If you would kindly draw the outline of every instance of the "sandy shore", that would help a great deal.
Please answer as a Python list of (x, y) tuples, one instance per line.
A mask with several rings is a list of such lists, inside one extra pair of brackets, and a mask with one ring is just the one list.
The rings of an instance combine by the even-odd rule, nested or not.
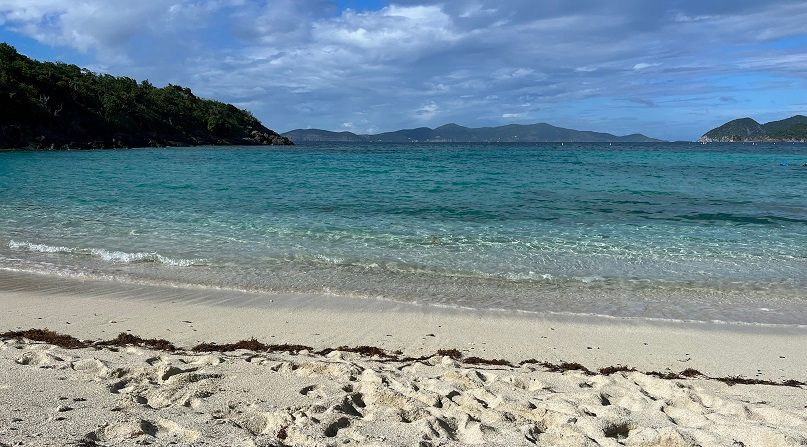
[[(322, 296), (273, 296), (226, 291), (74, 280), (0, 271), (0, 332), (44, 327), (88, 340), (110, 339), (123, 331), (149, 338), (164, 338), (185, 349), (209, 341), (224, 343), (253, 337), (266, 343), (308, 344), (313, 350), (296, 353), (234, 351), (225, 353), (155, 351), (141, 347), (68, 349), (6, 337), (0, 349), (0, 445), (126, 444), (251, 445), (704, 445), (807, 445), (807, 389), (803, 387), (728, 384), (705, 378), (665, 380), (645, 372), (679, 372), (690, 367), (708, 376), (807, 381), (807, 328), (664, 322), (436, 309), (381, 301)], [(618, 365), (634, 367), (639, 371), (589, 375), (581, 371), (552, 372), (536, 363), (517, 364), (528, 358), (552, 363), (577, 362), (592, 370)], [(368, 345), (424, 360), (389, 360), (340, 351), (318, 354), (314, 351), (342, 346)], [(433, 353), (445, 348), (457, 348), (465, 358), (505, 359), (514, 366), (473, 365)]]

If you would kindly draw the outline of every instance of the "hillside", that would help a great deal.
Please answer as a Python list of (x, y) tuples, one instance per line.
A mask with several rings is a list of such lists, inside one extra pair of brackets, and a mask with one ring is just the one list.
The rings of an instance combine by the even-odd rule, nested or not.
[(699, 141), (704, 143), (713, 142), (807, 142), (807, 117), (802, 115), (797, 115), (783, 120), (773, 121), (765, 124), (761, 124), (750, 118), (744, 118), (733, 120), (716, 128), (711, 130), (702, 136)]
[(301, 142), (366, 142), (368, 138), (348, 131), (338, 132), (329, 131), (317, 129), (297, 129), (283, 134), (283, 136), (287, 137), (293, 141), (300, 143)]
[(134, 79), (94, 73), (76, 66), (62, 63), (38, 62), (18, 53), (12, 46), (0, 42), (0, 148), (47, 148), (52, 149), (163, 146), (293, 144), (290, 140), (265, 127), (251, 114), (232, 105), (196, 97), (189, 89), (174, 85), (158, 88), (146, 81), (138, 83)]
[(605, 133), (573, 130), (554, 126), (544, 123), (528, 125), (519, 125), (513, 124), (495, 127), (470, 128), (451, 123), (433, 129), (425, 127), (368, 135), (359, 135), (348, 132), (332, 132), (315, 129), (298, 129), (282, 134), (297, 142), (310, 141), (358, 141), (396, 143), (419, 142), (642, 142), (656, 142), (661, 141), (639, 134), (620, 136)]

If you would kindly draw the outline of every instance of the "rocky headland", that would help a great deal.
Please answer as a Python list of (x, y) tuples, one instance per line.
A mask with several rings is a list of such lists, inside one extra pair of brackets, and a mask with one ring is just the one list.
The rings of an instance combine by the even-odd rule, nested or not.
[(744, 118), (733, 120), (707, 132), (698, 140), (702, 143), (723, 142), (798, 142), (802, 143), (807, 142), (807, 116), (801, 115), (796, 115), (789, 118), (762, 124), (750, 118)]

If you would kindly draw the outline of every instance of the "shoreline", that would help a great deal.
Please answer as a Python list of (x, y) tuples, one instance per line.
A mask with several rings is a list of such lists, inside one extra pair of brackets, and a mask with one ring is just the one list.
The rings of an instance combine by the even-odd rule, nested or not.
[[(744, 445), (785, 446), (807, 444), (807, 359), (803, 356), (807, 329), (723, 324), (629, 321), (591, 317), (547, 316), (440, 308), (318, 295), (269, 295), (229, 291), (152, 286), (96, 280), (82, 280), (0, 271), (0, 394), (0, 445), (55, 445), (68, 443), (97, 446), (180, 445), (420, 446), (424, 447), (480, 445), (503, 446), (561, 445), (586, 447), (627, 445), (665, 447)], [(95, 343), (42, 331), (13, 333), (40, 327)]]
[(0, 331), (46, 328), (85, 339), (108, 339), (124, 331), (148, 338), (163, 338), (183, 347), (211, 341), (224, 343), (253, 338), (266, 342), (309, 345), (318, 350), (340, 346), (376, 346), (389, 352), (400, 351), (409, 356), (423, 356), (441, 349), (458, 349), (466, 356), (501, 359), (516, 363), (530, 358), (555, 363), (576, 362), (592, 370), (616, 366), (630, 367), (645, 371), (679, 372), (690, 367), (713, 377), (739, 376), (776, 381), (807, 379), (807, 363), (799, 346), (807, 345), (807, 327), (628, 319), (605, 317), (443, 308), (370, 299), (348, 298), (324, 295), (263, 294), (233, 291), (146, 285), (97, 280), (82, 280), (14, 272), (0, 271), (0, 302), (6, 310), (0, 318)]
[[(671, 317), (629, 316), (567, 311), (538, 310), (495, 308), (484, 308), (428, 302), (412, 302), (381, 296), (366, 296), (355, 294), (345, 294), (334, 292), (278, 291), (249, 289), (235, 286), (219, 286), (207, 284), (186, 283), (169, 280), (134, 276), (120, 276), (99, 274), (97, 275), (65, 271), (57, 273), (12, 267), (0, 267), (0, 282), (3, 274), (42, 278), (45, 281), (56, 279), (69, 281), (111, 283), (133, 286), (153, 287), (174, 290), (193, 290), (203, 294), (210, 292), (226, 294), (239, 294), (247, 297), (254, 304), (252, 297), (262, 297), (271, 302), (276, 298), (289, 302), (300, 299), (298, 304), (316, 307), (336, 305), (342, 301), (350, 308), (352, 301), (363, 302), (368, 301), (386, 303), (393, 307), (402, 306), (407, 308), (432, 310), (436, 312), (463, 313), (471, 312), (492, 315), (518, 316), (577, 321), (582, 320), (598, 321), (604, 324), (609, 321), (627, 323), (631, 322), (653, 324), (681, 324), (702, 325), (720, 327), (725, 326), (730, 329), (740, 330), (744, 327), (778, 329), (807, 329), (807, 323), (783, 323), (716, 319), (686, 319)], [(315, 302), (318, 298), (323, 301)]]

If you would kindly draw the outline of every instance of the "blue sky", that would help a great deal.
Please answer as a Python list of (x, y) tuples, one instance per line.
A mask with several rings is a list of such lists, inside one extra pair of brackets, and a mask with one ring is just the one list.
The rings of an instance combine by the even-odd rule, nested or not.
[(191, 87), (197, 94), (235, 103), (254, 112), (268, 126), (279, 131), (311, 127), (366, 133), (454, 122), (469, 126), (545, 122), (566, 127), (623, 134), (637, 132), (660, 138), (693, 140), (711, 128), (733, 118), (749, 116), (764, 122), (807, 111), (807, 1), (614, 0), (610, 1), (509, 0), (404, 0), (397, 2), (378, 0), (99, 0), (0, 0), (0, 38), (34, 58), (72, 63), (103, 72), (149, 80), (158, 85), (174, 83)]

